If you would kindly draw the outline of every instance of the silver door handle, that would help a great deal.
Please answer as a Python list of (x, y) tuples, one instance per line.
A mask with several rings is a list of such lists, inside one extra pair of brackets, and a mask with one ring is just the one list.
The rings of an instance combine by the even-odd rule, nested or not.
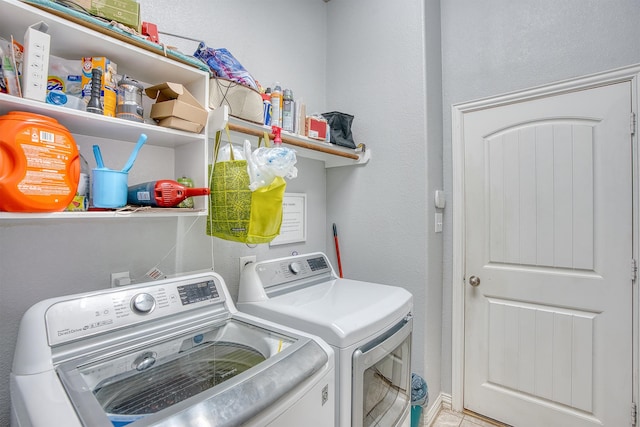
[(470, 285), (475, 287), (479, 286), (481, 282), (479, 277), (475, 276), (471, 276), (469, 279), (469, 283)]

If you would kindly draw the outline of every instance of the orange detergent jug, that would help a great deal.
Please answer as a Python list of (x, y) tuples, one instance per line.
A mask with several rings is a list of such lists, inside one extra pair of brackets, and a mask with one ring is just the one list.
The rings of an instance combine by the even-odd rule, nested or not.
[(54, 119), (46, 116), (25, 112), (14, 111), (0, 117), (0, 210), (11, 212), (52, 212), (64, 210), (72, 200), (76, 193), (79, 180), (80, 166), (79, 152), (75, 142), (68, 130)]

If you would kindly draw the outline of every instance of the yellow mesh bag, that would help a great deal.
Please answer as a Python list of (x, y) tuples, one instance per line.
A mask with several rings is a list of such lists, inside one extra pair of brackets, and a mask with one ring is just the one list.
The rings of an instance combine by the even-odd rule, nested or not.
[(270, 185), (259, 188), (252, 192), (249, 188), (250, 182), (246, 160), (235, 160), (230, 141), (230, 160), (217, 162), (218, 152), (220, 147), (221, 131), (216, 132), (214, 152), (214, 165), (209, 165), (210, 187), (209, 206), (207, 226), (207, 235), (213, 236), (227, 240), (250, 244), (267, 243), (279, 235), (282, 221), (282, 207), (284, 194), (286, 187), (286, 181), (281, 177), (277, 177)]

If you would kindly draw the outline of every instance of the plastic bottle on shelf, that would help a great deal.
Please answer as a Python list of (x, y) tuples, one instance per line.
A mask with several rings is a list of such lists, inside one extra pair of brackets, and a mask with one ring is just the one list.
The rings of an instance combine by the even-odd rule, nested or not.
[[(192, 179), (184, 176), (179, 178), (175, 181), (187, 188), (194, 188), (194, 184)], [(179, 203), (178, 206), (180, 208), (188, 208), (193, 209), (194, 207), (194, 201), (192, 197), (188, 197)]]
[(282, 129), (289, 132), (293, 132), (294, 128), (294, 105), (293, 94), (290, 89), (285, 89), (283, 92), (283, 97), (282, 120)]
[(271, 102), (270, 95), (266, 93), (262, 93), (264, 94), (261, 94), (263, 102), (263, 124), (267, 126), (271, 125), (272, 110), (272, 106)]
[(271, 121), (271, 125), (281, 127), (282, 121), (282, 90), (279, 82), (276, 82), (272, 91), (271, 96), (271, 108), (272, 114)]
[(0, 117), (0, 211), (15, 212), (52, 212), (63, 211), (76, 195), (81, 167), (78, 149), (70, 131), (56, 120), (50, 117), (22, 111), (12, 111)]
[(66, 211), (87, 211), (89, 206), (90, 196), (90, 169), (88, 163), (82, 154), (80, 154), (80, 172), (76, 194), (65, 210)]

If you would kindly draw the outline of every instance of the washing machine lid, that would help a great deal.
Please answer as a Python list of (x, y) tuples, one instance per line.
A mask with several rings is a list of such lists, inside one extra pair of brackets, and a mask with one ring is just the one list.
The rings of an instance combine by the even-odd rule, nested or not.
[(230, 318), (221, 322), (160, 341), (134, 347), (111, 356), (95, 355), (85, 359), (72, 360), (59, 366), (57, 372), (79, 417), (86, 426), (109, 426), (132, 422), (136, 425), (166, 426), (195, 425), (206, 427), (240, 425), (249, 421), (327, 365), (330, 356), (312, 339), (288, 332), (267, 329), (247, 319)]
[(238, 308), (242, 311), (319, 336), (329, 344), (341, 348), (345, 348), (364, 340), (395, 324), (412, 310), (412, 295), (406, 290), (400, 287), (346, 279), (333, 279), (289, 292), (276, 295), (271, 295), (269, 299), (255, 302), (237, 303)]

